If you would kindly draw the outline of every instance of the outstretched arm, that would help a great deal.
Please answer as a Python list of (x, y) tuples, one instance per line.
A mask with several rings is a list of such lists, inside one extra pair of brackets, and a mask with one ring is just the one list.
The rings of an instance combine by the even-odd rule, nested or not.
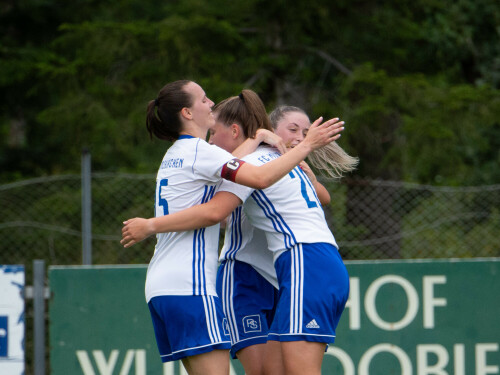
[(235, 195), (228, 192), (222, 191), (216, 193), (212, 199), (206, 203), (193, 206), (184, 210), (163, 216), (146, 219), (142, 218), (134, 218), (125, 221), (122, 230), (122, 240), (119, 242), (126, 248), (135, 244), (154, 234), (168, 232), (173, 232), (186, 231), (211, 226), (217, 224), (229, 215), (236, 207), (242, 203), (240, 199)]
[(282, 178), (303, 160), (305, 159), (310, 152), (327, 144), (334, 141), (340, 137), (340, 133), (344, 128), (344, 122), (336, 118), (321, 123), (322, 119), (320, 116), (310, 127), (304, 140), (294, 148), (278, 158), (261, 166), (255, 166), (248, 163), (243, 164), (239, 169), (234, 180), (236, 183), (251, 187), (255, 189), (263, 189), (270, 186)]

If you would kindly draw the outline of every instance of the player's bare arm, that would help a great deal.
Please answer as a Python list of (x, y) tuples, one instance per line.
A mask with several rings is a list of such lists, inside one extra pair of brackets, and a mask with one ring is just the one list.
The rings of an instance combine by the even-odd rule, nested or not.
[(326, 205), (330, 203), (331, 199), (330, 193), (328, 191), (325, 186), (318, 181), (316, 176), (309, 166), (304, 160), (299, 165), (300, 167), (306, 174), (310, 180), (315, 190), (319, 200), (322, 205)]
[(263, 142), (268, 144), (276, 148), (283, 154), (286, 152), (286, 146), (281, 137), (270, 131), (266, 129), (258, 129), (255, 138), (248, 138), (239, 146), (231, 153), (239, 158), (249, 154), (255, 150)]
[(337, 118), (331, 119), (322, 123), (323, 118), (319, 117), (310, 127), (306, 137), (301, 143), (280, 157), (270, 162), (258, 167), (252, 165), (248, 163), (241, 165), (234, 181), (240, 184), (257, 189), (264, 189), (272, 185), (288, 173), (303, 160), (305, 159), (310, 152), (340, 138), (340, 132), (344, 130), (344, 123)]
[(193, 230), (214, 225), (225, 219), (236, 207), (242, 203), (240, 199), (235, 195), (230, 192), (217, 192), (209, 202), (191, 207), (172, 214), (147, 219), (143, 218), (135, 218), (124, 221), (122, 231), (122, 239), (120, 243), (127, 248), (137, 243), (154, 234), (169, 232), (176, 232)]

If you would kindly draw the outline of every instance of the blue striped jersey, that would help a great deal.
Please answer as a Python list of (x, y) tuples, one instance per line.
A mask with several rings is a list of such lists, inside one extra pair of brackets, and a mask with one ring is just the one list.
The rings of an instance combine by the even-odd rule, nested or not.
[[(163, 295), (217, 295), (215, 286), (218, 258), (219, 224), (213, 226), (191, 231), (164, 233), (157, 234), (157, 241), (154, 254), (148, 266), (145, 289), (146, 299), (148, 303), (152, 297)], [(183, 210), (195, 205), (205, 203), (213, 197), (217, 185), (221, 180), (220, 176), (223, 165), (234, 158), (230, 153), (201, 139), (188, 136), (181, 136), (167, 151), (159, 168), (156, 181), (155, 212), (156, 217)]]
[(224, 242), (219, 259), (221, 262), (225, 260), (236, 260), (247, 263), (255, 268), (255, 270), (276, 288), (278, 288), (278, 284), (276, 272), (273, 263), (273, 253), (269, 251), (265, 234), (262, 230), (253, 227), (246, 216), (243, 209), (243, 205), (239, 205), (231, 214), (227, 220), (226, 224)]
[[(326, 222), (323, 210), (311, 182), (304, 172), (299, 167), (295, 167), (291, 172), (273, 185), (265, 189), (256, 190), (224, 180), (219, 188), (220, 191), (227, 191), (236, 195), (244, 202), (243, 209), (250, 222), (254, 227), (263, 231), (266, 235), (268, 247), (274, 254), (274, 260), (284, 251), (291, 248), (298, 243), (330, 243), (338, 248), (336, 241)], [(268, 146), (259, 146), (257, 150), (242, 159), (255, 165), (262, 165), (281, 156), (277, 150)]]

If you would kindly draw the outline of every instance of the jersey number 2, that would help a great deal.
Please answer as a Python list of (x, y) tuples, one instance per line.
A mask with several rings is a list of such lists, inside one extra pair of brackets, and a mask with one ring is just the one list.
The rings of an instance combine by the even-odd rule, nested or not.
[[(300, 174), (300, 172), (296, 172), (298, 177), (299, 177), (301, 186), (301, 193), (303, 197), (307, 204), (308, 208), (313, 208), (318, 206), (316, 202), (311, 200), (307, 192), (307, 187), (303, 177)], [(296, 177), (293, 170), (289, 174), (291, 178), (295, 178)], [(313, 198), (314, 196), (315, 195), (313, 191)]]

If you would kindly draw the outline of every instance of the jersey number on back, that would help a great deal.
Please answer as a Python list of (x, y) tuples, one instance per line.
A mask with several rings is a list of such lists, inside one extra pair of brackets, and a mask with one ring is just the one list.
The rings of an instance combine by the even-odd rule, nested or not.
[(168, 215), (169, 213), (167, 200), (162, 198), (162, 187), (164, 187), (168, 186), (168, 179), (162, 179), (161, 181), (160, 179), (158, 190), (158, 198), (157, 196), (158, 202), (158, 206), (164, 207), (163, 208), (163, 215)]
[[(295, 173), (296, 173), (300, 180), (301, 188), (301, 193), (303, 197), (307, 204), (308, 208), (311, 208), (318, 207), (318, 205), (316, 201), (310, 199), (308, 194), (307, 191), (307, 186), (304, 177), (298, 172), (292, 170), (289, 174), (291, 178), (296, 178)], [(314, 200), (315, 195), (314, 190), (312, 194)]]

